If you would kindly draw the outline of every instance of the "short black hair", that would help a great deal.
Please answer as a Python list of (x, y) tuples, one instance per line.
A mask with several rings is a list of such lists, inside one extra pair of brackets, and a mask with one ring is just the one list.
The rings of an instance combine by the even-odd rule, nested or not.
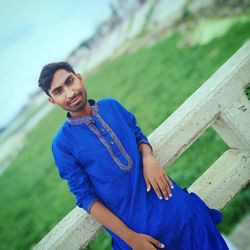
[(50, 63), (46, 65), (43, 67), (39, 77), (38, 84), (39, 87), (49, 96), (50, 96), (49, 91), (54, 75), (58, 70), (63, 69), (67, 71), (75, 74), (75, 72), (70, 64), (66, 62), (53, 62), (55, 63)]

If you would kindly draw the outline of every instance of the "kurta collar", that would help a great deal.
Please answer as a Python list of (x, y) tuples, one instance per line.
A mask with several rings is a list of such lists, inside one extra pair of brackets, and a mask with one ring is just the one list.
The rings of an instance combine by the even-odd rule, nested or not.
[(68, 111), (67, 116), (67, 121), (72, 125), (88, 124), (92, 122), (93, 118), (94, 115), (95, 117), (98, 112), (98, 106), (94, 99), (89, 99), (88, 101), (91, 106), (92, 110), (92, 115), (89, 116), (87, 115), (82, 116), (78, 117), (71, 117), (70, 113)]

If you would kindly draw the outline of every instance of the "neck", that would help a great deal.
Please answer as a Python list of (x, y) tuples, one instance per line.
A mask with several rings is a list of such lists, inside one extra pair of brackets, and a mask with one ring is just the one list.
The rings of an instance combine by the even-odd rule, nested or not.
[(70, 113), (71, 117), (76, 117), (87, 116), (91, 116), (92, 114), (92, 109), (90, 103), (87, 101), (85, 106), (82, 111), (77, 112), (73, 112), (71, 111)]

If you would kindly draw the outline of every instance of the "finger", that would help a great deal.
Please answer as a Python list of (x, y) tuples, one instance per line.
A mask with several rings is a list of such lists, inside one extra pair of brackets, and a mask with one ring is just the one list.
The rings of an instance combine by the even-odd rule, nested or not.
[(159, 179), (158, 178), (157, 183), (160, 189), (161, 193), (162, 193), (165, 200), (168, 199), (168, 195), (166, 182), (165, 178), (163, 181), (163, 179)]
[(170, 183), (166, 180), (169, 179), (167, 176), (167, 179), (165, 177), (164, 179), (166, 187), (168, 194), (169, 197), (172, 197), (171, 185), (173, 184), (168, 184)]
[(156, 248), (152, 243), (148, 243), (150, 244), (150, 250), (158, 250), (158, 248)]
[(160, 178), (158, 185), (160, 186), (161, 192), (162, 192), (165, 199), (166, 200), (172, 196), (170, 189), (167, 182), (163, 176), (161, 180)]
[(155, 182), (151, 182), (151, 184), (153, 187), (153, 188), (155, 191), (159, 199), (162, 199), (162, 197), (158, 184), (154, 181)]
[(151, 185), (147, 177), (144, 177), (145, 179), (147, 192), (149, 192), (151, 188)]
[(164, 176), (167, 181), (169, 186), (173, 189), (174, 187), (173, 183), (169, 177), (168, 177), (166, 173)]
[(149, 237), (149, 241), (154, 244), (157, 248), (163, 248), (166, 246), (163, 244), (159, 241), (155, 239), (150, 236)]

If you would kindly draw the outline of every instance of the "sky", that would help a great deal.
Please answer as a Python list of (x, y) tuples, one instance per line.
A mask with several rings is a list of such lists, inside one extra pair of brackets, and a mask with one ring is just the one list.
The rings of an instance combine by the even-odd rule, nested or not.
[(41, 1), (25, 0), (9, 0), (0, 2), (1, 15), (0, 16), (0, 85), (1, 89), (0, 94), (0, 128), (8, 123), (17, 113), (20, 109), (27, 101), (30, 94), (38, 90), (37, 81), (42, 67), (49, 62), (65, 60), (69, 53), (84, 40), (90, 37), (94, 33), (96, 26), (109, 15), (109, 5), (112, 0), (93, 0), (89, 1), (77, 0), (72, 1), (68, 0), (45, 0)]

